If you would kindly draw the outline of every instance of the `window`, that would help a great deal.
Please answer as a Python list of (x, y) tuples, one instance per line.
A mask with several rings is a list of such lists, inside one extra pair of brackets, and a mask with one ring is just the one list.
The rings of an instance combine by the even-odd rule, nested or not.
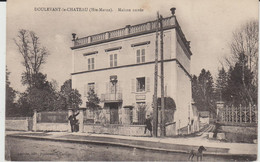
[(95, 83), (88, 83), (88, 93), (90, 90), (94, 90), (95, 92)]
[(111, 54), (110, 57), (110, 67), (116, 67), (117, 65), (117, 54)]
[(136, 52), (137, 59), (137, 63), (141, 63), (145, 62), (145, 49), (138, 49)]
[(93, 70), (94, 68), (94, 58), (89, 58), (88, 61), (88, 70)]
[(145, 102), (137, 102), (136, 105), (137, 105), (136, 110), (137, 108), (137, 123), (134, 124), (140, 125), (145, 124), (146, 114), (146, 106)]
[(141, 77), (143, 78), (137, 78), (137, 90), (136, 88), (137, 92), (141, 92), (145, 91), (145, 77)]

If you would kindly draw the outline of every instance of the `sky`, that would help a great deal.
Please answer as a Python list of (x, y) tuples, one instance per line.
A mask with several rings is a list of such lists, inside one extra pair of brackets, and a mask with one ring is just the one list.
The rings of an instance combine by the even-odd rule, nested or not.
[[(70, 75), (72, 68), (72, 59), (71, 54), (72, 38), (71, 34), (76, 33), (78, 38), (124, 27), (127, 25), (133, 25), (148, 21), (155, 20), (157, 10), (164, 17), (171, 16), (170, 7), (176, 7), (176, 15), (179, 23), (186, 37), (191, 43), (191, 50), (193, 54), (191, 58), (191, 74), (199, 75), (202, 68), (204, 68), (212, 73), (213, 77), (217, 76), (218, 69), (221, 68), (221, 61), (225, 57), (230, 55), (230, 50), (229, 45), (232, 38), (232, 33), (236, 30), (243, 24), (250, 20), (258, 19), (258, 0), (252, 0), (182, 0), (108, 0), (22, 0), (8, 0), (7, 6), (6, 59), (7, 70), (11, 72), (10, 77), (11, 87), (21, 92), (27, 88), (21, 85), (21, 73), (26, 69), (21, 65), (22, 57), (17, 48), (13, 39), (17, 37), (18, 31), (21, 29), (33, 30), (40, 38), (41, 44), (47, 48), (50, 54), (47, 58), (47, 63), (43, 65), (41, 71), (46, 74), (49, 81), (56, 80), (59, 88), (63, 84), (65, 80), (70, 79)], [(57, 12), (45, 11), (34, 11), (40, 7), (50, 7), (73, 8), (77, 7), (88, 8), (99, 8), (112, 9), (112, 12), (66, 11)], [(142, 8), (144, 12), (119, 12), (117, 8), (134, 9)]]

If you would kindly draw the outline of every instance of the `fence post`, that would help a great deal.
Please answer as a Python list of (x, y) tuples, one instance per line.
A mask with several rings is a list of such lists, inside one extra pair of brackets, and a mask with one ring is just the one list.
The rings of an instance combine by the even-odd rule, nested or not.
[(225, 114), (224, 108), (221, 113), (222, 115), (222, 122), (225, 122), (225, 117), (224, 114), (225, 116), (224, 112)]
[(240, 123), (242, 123), (242, 112), (241, 103), (240, 106)]
[(232, 105), (231, 110), (231, 118), (233, 124), (234, 122), (234, 105)]
[(35, 133), (37, 130), (37, 111), (38, 110), (34, 109), (33, 120), (33, 129), (32, 129)]
[(252, 121), (252, 115), (251, 111), (252, 111), (251, 103), (249, 103), (249, 114), (250, 124)]
[(84, 111), (84, 108), (80, 108), (79, 111), (79, 132), (82, 132), (80, 133), (84, 132), (84, 113), (83, 115)]
[(247, 116), (246, 111), (247, 113), (247, 107), (245, 107), (244, 115), (245, 113), (244, 118), (245, 116), (245, 123), (247, 123)]
[(231, 107), (228, 107), (228, 121), (231, 122)]
[(237, 124), (238, 120), (238, 109), (236, 106), (235, 113), (236, 120), (235, 120)]

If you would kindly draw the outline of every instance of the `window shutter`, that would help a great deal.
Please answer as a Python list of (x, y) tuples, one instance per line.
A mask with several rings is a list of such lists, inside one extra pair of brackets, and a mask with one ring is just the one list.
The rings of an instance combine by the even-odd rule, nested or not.
[(142, 62), (145, 62), (145, 49), (142, 49), (142, 53), (141, 58), (142, 58)]
[(136, 92), (135, 91), (135, 79), (132, 79), (131, 85), (132, 93)]
[(140, 54), (140, 50), (137, 50), (136, 53), (137, 63), (140, 63), (140, 58), (141, 58)]
[(149, 92), (150, 92), (150, 77), (146, 77), (145, 80), (146, 78), (146, 91)]
[(87, 97), (88, 89), (88, 84), (85, 84), (84, 87), (84, 97)]
[(135, 83), (136, 86), (135, 91), (138, 92), (140, 91), (140, 88), (139, 83), (137, 79), (135, 79), (136, 85)]

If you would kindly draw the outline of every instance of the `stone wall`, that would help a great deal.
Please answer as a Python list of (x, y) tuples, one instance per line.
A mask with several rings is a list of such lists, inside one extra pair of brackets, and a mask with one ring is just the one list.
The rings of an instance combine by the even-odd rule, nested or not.
[(67, 132), (69, 128), (68, 123), (37, 123), (36, 130), (37, 131), (50, 131), (63, 132)]
[(248, 127), (232, 126), (221, 126), (220, 129), (225, 132), (234, 133), (243, 133), (250, 134), (254, 135), (252, 134), (257, 134), (257, 127)]
[[(84, 124), (84, 132), (89, 133), (106, 134), (119, 135), (138, 136), (150, 136), (150, 132), (147, 130), (146, 134), (144, 134), (145, 126), (146, 125), (122, 125), (112, 124), (114, 125), (109, 124), (105, 125), (89, 124)], [(175, 128), (175, 124), (171, 124), (167, 126), (166, 127), (166, 135), (168, 136), (172, 136), (176, 135)], [(158, 127), (158, 135), (160, 134), (160, 130)]]
[(148, 136), (150, 135), (148, 129), (146, 133), (147, 134), (144, 134), (145, 126), (143, 125), (115, 125), (117, 124), (112, 125), (108, 124), (109, 125), (99, 125), (89, 124), (85, 124), (84, 127), (84, 132), (90, 133), (105, 134), (121, 135), (138, 136)]
[(32, 130), (32, 119), (28, 117), (17, 117), (13, 118), (6, 118), (5, 125), (5, 129), (7, 130), (11, 130), (26, 131)]
[(223, 126), (223, 124), (220, 128), (220, 132), (224, 132), (225, 134), (225, 138), (227, 141), (234, 142), (240, 142), (253, 143), (257, 138), (257, 127), (255, 126), (251, 127), (247, 126)]

